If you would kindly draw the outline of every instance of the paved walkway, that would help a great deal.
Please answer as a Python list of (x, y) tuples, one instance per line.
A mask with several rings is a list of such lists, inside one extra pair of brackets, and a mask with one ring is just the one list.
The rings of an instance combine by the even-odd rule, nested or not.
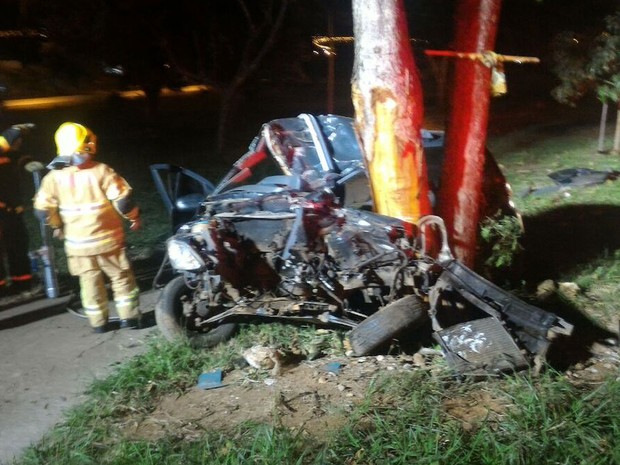
[(51, 300), (43, 299), (0, 311), (0, 464), (7, 465), (28, 446), (39, 441), (52, 426), (64, 419), (64, 412), (69, 408), (83, 402), (85, 389), (95, 380), (107, 376), (119, 363), (145, 350), (147, 339), (157, 331), (153, 324), (153, 310), (159, 292), (149, 291), (140, 296), (141, 309), (151, 327), (139, 330), (118, 330), (96, 335), (90, 331), (87, 321), (67, 311), (68, 297)]

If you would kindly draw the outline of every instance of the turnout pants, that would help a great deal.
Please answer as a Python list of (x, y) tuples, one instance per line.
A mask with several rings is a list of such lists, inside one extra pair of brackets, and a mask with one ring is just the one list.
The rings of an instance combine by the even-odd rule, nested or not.
[(108, 321), (108, 295), (105, 286), (105, 275), (109, 279), (111, 286), (116, 310), (120, 319), (127, 319), (138, 318), (140, 314), (138, 306), (139, 290), (136, 284), (134, 275), (124, 249), (120, 249), (109, 253), (91, 256), (67, 256), (69, 272), (73, 275), (79, 277), (81, 300), (91, 327), (103, 327)]

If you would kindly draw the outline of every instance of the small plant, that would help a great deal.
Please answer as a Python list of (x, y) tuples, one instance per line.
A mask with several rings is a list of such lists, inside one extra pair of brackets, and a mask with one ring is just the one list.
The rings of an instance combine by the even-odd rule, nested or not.
[(501, 268), (510, 266), (513, 262), (515, 256), (522, 248), (520, 244), (520, 240), (523, 233), (522, 225), (518, 217), (510, 216), (496, 216), (492, 218), (487, 218), (482, 222), (480, 234), (483, 241), (491, 246), (490, 254), (485, 261), (486, 265), (496, 268)]

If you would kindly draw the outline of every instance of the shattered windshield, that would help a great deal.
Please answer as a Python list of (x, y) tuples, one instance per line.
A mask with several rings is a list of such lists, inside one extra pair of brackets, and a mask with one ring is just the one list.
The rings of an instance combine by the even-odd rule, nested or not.
[(303, 114), (298, 117), (275, 120), (266, 125), (265, 137), (272, 152), (280, 159), (282, 164), (293, 172), (300, 172), (311, 169), (320, 173), (333, 172), (342, 172), (353, 166), (357, 166), (363, 161), (355, 132), (352, 118), (332, 115), (320, 115), (315, 117)]
[(315, 188), (321, 184), (320, 180), (329, 177), (328, 173), (344, 174), (364, 165), (354, 128), (352, 118), (332, 115), (313, 116), (301, 113), (298, 117), (277, 119), (264, 125), (259, 136), (253, 142), (244, 156), (234, 164), (233, 168), (216, 189), (215, 193), (250, 184), (258, 184), (264, 177), (277, 175), (298, 176)]
[(326, 165), (324, 160), (320, 157), (318, 143), (305, 121), (299, 118), (288, 118), (275, 120), (264, 126), (263, 133), (269, 149), (277, 159), (284, 171), (288, 174), (301, 174), (309, 170), (320, 172), (328, 171), (329, 167)]

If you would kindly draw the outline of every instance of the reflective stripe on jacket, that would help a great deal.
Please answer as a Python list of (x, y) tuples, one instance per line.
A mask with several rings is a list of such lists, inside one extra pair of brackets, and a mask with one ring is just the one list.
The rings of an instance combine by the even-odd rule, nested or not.
[(46, 211), (49, 224), (55, 228), (62, 227), (65, 240), (65, 249), (68, 255), (82, 256), (99, 254), (112, 251), (124, 246), (124, 231), (121, 217), (131, 220), (135, 220), (139, 213), (137, 208), (123, 215), (115, 208), (117, 203), (130, 196), (132, 190), (128, 183), (110, 167), (102, 163), (91, 162), (80, 167), (72, 166), (58, 170), (52, 170), (42, 179), (41, 186), (34, 199), (34, 209)]

